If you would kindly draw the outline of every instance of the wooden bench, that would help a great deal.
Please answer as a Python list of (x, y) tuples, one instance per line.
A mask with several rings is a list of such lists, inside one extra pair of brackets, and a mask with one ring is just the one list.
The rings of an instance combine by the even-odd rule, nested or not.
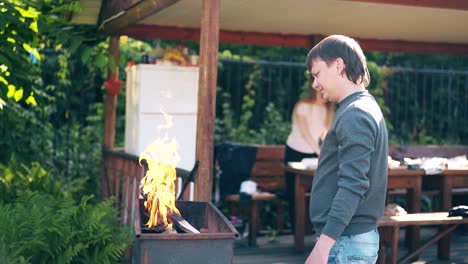
[(236, 205), (237, 206), (245, 206), (248, 212), (249, 224), (248, 242), (249, 246), (256, 246), (256, 242), (257, 232), (261, 229), (260, 220), (260, 216), (261, 204), (266, 201), (271, 201), (275, 202), (278, 216), (277, 219), (277, 228), (280, 232), (284, 225), (283, 221), (284, 209), (282, 205), (282, 200), (275, 192), (285, 189), (284, 168), (283, 164), (285, 148), (283, 145), (274, 146), (262, 145), (257, 145), (257, 150), (255, 162), (254, 162), (249, 179), (256, 182), (257, 184), (258, 193), (251, 196), (250, 202), (246, 204), (242, 202), (239, 194), (227, 195), (224, 200)]
[[(428, 247), (436, 242), (439, 242), (443, 238), (449, 237), (450, 233), (460, 224), (468, 224), (468, 218), (456, 217), (448, 217), (448, 212), (436, 212), (432, 213), (418, 213), (399, 216), (384, 216), (378, 221), (380, 237), (380, 246), (378, 263), (397, 263), (399, 233), (400, 227), (409, 226), (422, 226), (439, 225), (439, 232), (436, 234), (428, 241), (413, 252), (410, 253), (399, 260), (398, 263), (406, 263), (417, 256)], [(441, 256), (439, 250), (439, 259)]]

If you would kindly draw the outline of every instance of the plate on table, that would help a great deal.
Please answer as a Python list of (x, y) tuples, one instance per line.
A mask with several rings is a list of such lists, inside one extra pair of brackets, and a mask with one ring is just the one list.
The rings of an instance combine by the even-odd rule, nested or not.
[(288, 162), (288, 164), (291, 168), (304, 170), (305, 168), (306, 170), (306, 166), (301, 162)]
[(318, 158), (305, 158), (303, 159), (302, 159), (301, 163), (305, 165), (304, 166), (308, 169), (316, 169), (318, 164)]

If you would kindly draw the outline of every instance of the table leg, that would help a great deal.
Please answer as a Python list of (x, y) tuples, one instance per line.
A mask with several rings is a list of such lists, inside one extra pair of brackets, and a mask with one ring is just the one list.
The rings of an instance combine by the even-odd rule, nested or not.
[(301, 184), (300, 175), (295, 175), (295, 212), (295, 223), (294, 238), (295, 250), (298, 252), (303, 252), (304, 250), (305, 223), (305, 190), (303, 185)]
[(391, 227), (391, 252), (389, 256), (389, 263), (396, 264), (397, 260), (398, 252), (398, 248), (399, 232), (400, 228), (397, 226), (393, 227)]
[(248, 245), (252, 247), (254, 247), (257, 245), (256, 241), (257, 233), (258, 219), (259, 221), (258, 210), (258, 201), (254, 200), (251, 201), (250, 216), (249, 230), (248, 239)]
[(378, 257), (377, 263), (380, 264), (387, 264), (385, 263), (396, 264), (397, 262), (398, 252), (399, 226), (386, 226), (378, 228), (379, 232), (380, 241)]
[[(452, 196), (451, 192), (453, 184), (452, 179), (452, 177), (445, 175), (444, 174), (442, 181), (441, 196), (442, 210), (447, 211), (452, 207)], [(440, 239), (439, 243), (438, 244), (438, 257), (441, 259), (449, 259), (450, 255), (450, 232), (448, 235)], [(438, 230), (442, 231), (445, 229), (441, 226)]]
[[(410, 213), (419, 213), (421, 210), (421, 191), (422, 179), (420, 175), (416, 180), (415, 188), (408, 190), (408, 198), (410, 207), (409, 210)], [(407, 238), (405, 238), (407, 241), (409, 251), (412, 252), (417, 249), (417, 248), (420, 243), (420, 226), (412, 226), (408, 228), (406, 232)], [(417, 260), (419, 256), (415, 256), (413, 260)]]

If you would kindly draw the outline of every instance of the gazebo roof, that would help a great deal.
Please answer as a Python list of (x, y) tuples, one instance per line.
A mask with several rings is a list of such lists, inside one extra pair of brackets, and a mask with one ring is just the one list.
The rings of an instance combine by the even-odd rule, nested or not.
[[(468, 27), (462, 25), (468, 25), (468, 1), (460, 0), (447, 1), (443, 0), (297, 0), (290, 1), (280, 0), (222, 0), (220, 11), (220, 43), (233, 43), (301, 47), (310, 47), (325, 35), (334, 34), (344, 34), (357, 38), (365, 50), (397, 51), (431, 53), (468, 54)], [(97, 24), (101, 32), (108, 34), (120, 34), (143, 38), (155, 38), (179, 40), (192, 40), (199, 41), (200, 23), (202, 15), (202, 1), (187, 0), (103, 0), (80, 0), (85, 8), (83, 13), (73, 15), (72, 21), (76, 23), (86, 23)]]

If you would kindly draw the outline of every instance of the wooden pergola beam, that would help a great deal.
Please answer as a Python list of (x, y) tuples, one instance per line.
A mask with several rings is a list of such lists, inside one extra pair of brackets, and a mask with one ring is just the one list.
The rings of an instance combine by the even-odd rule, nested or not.
[(468, 1), (464, 0), (344, 0), (347, 1), (360, 2), (364, 2), (380, 4), (385, 4), (400, 5), (420, 7), (439, 8), (449, 9), (464, 10), (468, 10)]
[[(127, 26), (135, 24), (148, 16), (153, 15), (181, 0), (133, 0), (128, 3), (121, 0), (108, 0), (101, 8), (101, 12), (98, 21), (98, 29), (103, 33), (109, 35), (117, 34), (120, 31)], [(105, 11), (110, 10), (112, 11)]]
[[(435, 54), (464, 55), (468, 55), (468, 44), (437, 43), (429, 42), (420, 42), (396, 40), (384, 40), (374, 39), (356, 38), (364, 49), (368, 51), (401, 52), (412, 53)], [(319, 35), (291, 35), (272, 33), (266, 33), (231, 31), (220, 30), (219, 35), (219, 43), (230, 43), (250, 45), (276, 46), (291, 47), (299, 47), (310, 48), (325, 36)], [(118, 33), (131, 37), (143, 39), (155, 39), (178, 40), (199, 41), (200, 37), (200, 33), (199, 29), (193, 28), (185, 28), (151, 25), (138, 24), (129, 26)]]
[(355, 38), (360, 44), (364, 50), (380, 51), (387, 52), (401, 52), (410, 53), (433, 54), (462, 55), (468, 55), (468, 44), (437, 43), (427, 42), (415, 42), (411, 41), (391, 40), (383, 40), (369, 39)]
[[(317, 38), (323, 38), (323, 36), (317, 35), (309, 36), (290, 34), (275, 34), (251, 32), (221, 30), (219, 33), (219, 39), (220, 43), (229, 43), (255, 45), (275, 46), (294, 47), (309, 47)], [(197, 28), (184, 28), (168, 26), (164, 26), (141, 24), (135, 24), (127, 27), (119, 32), (119, 34), (135, 38), (146, 39), (184, 40), (189, 41), (200, 41), (200, 30)]]

